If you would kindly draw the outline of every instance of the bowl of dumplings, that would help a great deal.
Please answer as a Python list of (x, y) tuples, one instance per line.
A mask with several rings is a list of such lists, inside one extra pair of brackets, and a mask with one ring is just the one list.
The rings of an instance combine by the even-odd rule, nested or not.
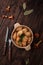
[(27, 50), (27, 51), (31, 49), (31, 44), (33, 41), (33, 34), (32, 30), (28, 27), (24, 25), (19, 25), (21, 24), (17, 23), (15, 25), (14, 23), (14, 28), (11, 34), (11, 38), (12, 42), (16, 47), (21, 48)]

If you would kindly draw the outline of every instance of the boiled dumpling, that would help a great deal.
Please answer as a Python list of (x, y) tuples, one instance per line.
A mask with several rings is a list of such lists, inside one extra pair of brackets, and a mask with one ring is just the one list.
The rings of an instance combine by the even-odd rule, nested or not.
[(13, 39), (16, 40), (17, 35), (16, 31), (13, 35)]
[(18, 37), (17, 35), (16, 41), (18, 42), (20, 39), (19, 35)]
[(18, 31), (22, 30), (22, 27), (19, 27), (15, 30)]
[(26, 42), (24, 41), (22, 41), (22, 46), (25, 47), (26, 46)]
[(26, 35), (23, 39), (23, 41), (27, 42), (28, 38)]
[(17, 32), (17, 36), (21, 36), (23, 33), (23, 31), (21, 30)]
[(21, 46), (22, 48), (22, 43), (18, 43), (20, 47)]
[(31, 36), (31, 33), (30, 32), (26, 32), (25, 35), (27, 36)]
[(24, 28), (23, 31), (23, 33), (26, 33), (27, 32), (27, 28)]
[(28, 39), (28, 43), (30, 43), (32, 38), (30, 36)]

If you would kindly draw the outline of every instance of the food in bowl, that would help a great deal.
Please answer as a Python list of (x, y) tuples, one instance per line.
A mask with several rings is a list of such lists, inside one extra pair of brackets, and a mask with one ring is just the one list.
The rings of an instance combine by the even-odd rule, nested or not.
[(16, 45), (22, 47), (24, 47), (30, 44), (32, 40), (32, 33), (30, 29), (31, 28), (29, 28), (25, 26), (19, 26), (14, 30), (13, 31), (12, 35), (13, 43), (14, 41)]

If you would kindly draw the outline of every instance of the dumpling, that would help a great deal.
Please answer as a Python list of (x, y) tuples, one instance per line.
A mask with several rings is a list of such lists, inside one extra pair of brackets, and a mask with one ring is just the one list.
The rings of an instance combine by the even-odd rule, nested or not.
[(25, 33), (27, 32), (27, 28), (22, 29), (24, 34)]
[(27, 42), (28, 41), (28, 37), (26, 35), (23, 39), (23, 41)]
[(24, 41), (22, 41), (22, 46), (25, 47), (26, 46), (26, 42)]
[(30, 32), (26, 32), (25, 35), (30, 37), (31, 35), (31, 33)]
[(14, 42), (18, 45), (18, 41)]
[(22, 48), (22, 43), (18, 43), (20, 47), (21, 46)]
[(19, 27), (15, 30), (18, 31), (22, 30), (22, 27)]
[(28, 43), (30, 43), (32, 38), (30, 36), (28, 39)]
[(16, 40), (17, 35), (16, 31), (13, 35), (13, 39)]
[(22, 47), (22, 43), (16, 40), (16, 43), (17, 45)]
[(16, 41), (18, 42), (20, 39), (19, 35), (18, 37), (17, 35)]
[(17, 32), (17, 36), (21, 36), (23, 33), (23, 31), (21, 30)]

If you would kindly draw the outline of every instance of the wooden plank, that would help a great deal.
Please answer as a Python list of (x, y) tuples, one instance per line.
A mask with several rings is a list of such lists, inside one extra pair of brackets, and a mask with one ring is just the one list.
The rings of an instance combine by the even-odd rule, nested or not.
[[(19, 22), (21, 24), (29, 26), (33, 30), (34, 33), (36, 32), (40, 33), (40, 34), (43, 33), (43, 3), (42, 0), (39, 1), (39, 0), (34, 1), (34, 0), (30, 0), (28, 4), (26, 0), (26, 3), (27, 3), (27, 9), (31, 9), (32, 8), (34, 9), (34, 12), (31, 15), (25, 16), (23, 15), (23, 10), (21, 10), (21, 12), (19, 13), (20, 10), (20, 6), (22, 6), (23, 3), (24, 2), (24, 0), (17, 1), (17, 0), (11, 0), (9, 1), (9, 0), (2, 0), (2, 1), (0, 1), (0, 16), (2, 16), (3, 14), (5, 14), (9, 16), (9, 15), (14, 15), (14, 19), (13, 20), (11, 20), (7, 18), (7, 19), (4, 19), (0, 17), (0, 24), (1, 26), (0, 26), (0, 65), (8, 65), (11, 64), (14, 65), (15, 64), (15, 65), (23, 65), (22, 62), (25, 62), (23, 60), (26, 60), (28, 58), (31, 60), (29, 61), (29, 65), (43, 65), (43, 43), (42, 44), (40, 44), (40, 47), (38, 49), (36, 49), (32, 47), (32, 49), (30, 51), (27, 52), (24, 50), (23, 49), (19, 49), (12, 44), (12, 62), (10, 64), (8, 59), (8, 50), (7, 50), (7, 53), (6, 56), (4, 56), (2, 54), (3, 53), (3, 46), (5, 42), (4, 40), (5, 40), (6, 27), (7, 28), (7, 25), (9, 27), (10, 30), (10, 33), (12, 32), (13, 25), (14, 26), (15, 22)], [(11, 5), (11, 9), (9, 13), (5, 12), (5, 8), (6, 8), (6, 6)], [(32, 43), (33, 46), (35, 44), (35, 41)], [(3, 20), (3, 23), (2, 23), (2, 20)], [(42, 38), (43, 38), (43, 35), (42, 35)], [(1, 23), (3, 24), (1, 25)], [(15, 3), (17, 3), (15, 4)], [(19, 16), (18, 15), (19, 14)], [(16, 20), (16, 19), (18, 19)], [(17, 2), (16, 1), (17, 1)], [(16, 7), (16, 8), (15, 8)], [(4, 12), (3, 11), (4, 11)]]

